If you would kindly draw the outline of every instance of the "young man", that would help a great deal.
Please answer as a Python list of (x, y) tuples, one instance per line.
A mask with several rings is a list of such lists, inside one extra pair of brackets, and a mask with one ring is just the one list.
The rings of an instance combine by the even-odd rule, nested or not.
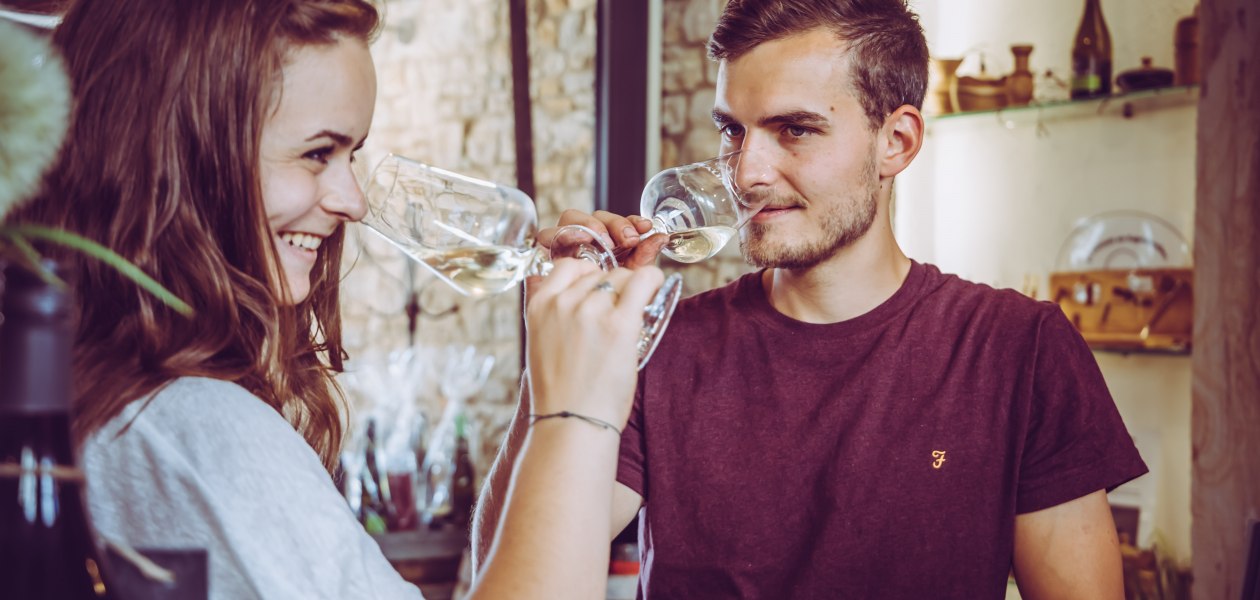
[[(1146, 472), (1088, 349), (1057, 306), (964, 281), (906, 258), (893, 237), (889, 215), (893, 178), (909, 165), (923, 141), (922, 105), (928, 57), (921, 27), (903, 0), (730, 0), (710, 41), (710, 55), (720, 63), (713, 119), (722, 133), (722, 151), (743, 150), (736, 182), (745, 193), (769, 198), (768, 206), (741, 233), (741, 249), (747, 261), (764, 269), (717, 290), (684, 300), (640, 380), (636, 405), (623, 436), (609, 535), (615, 535), (641, 509), (642, 592), (646, 598), (1002, 598), (1012, 567), (1025, 598), (1123, 598), (1121, 560), (1105, 491)], [(526, 420), (518, 419), (478, 507), (478, 555), (495, 527), (499, 500)], [(608, 232), (619, 246), (635, 247), (648, 225), (636, 217), (566, 213), (561, 223), (579, 223)], [(660, 244), (644, 242), (629, 263), (652, 263)]]

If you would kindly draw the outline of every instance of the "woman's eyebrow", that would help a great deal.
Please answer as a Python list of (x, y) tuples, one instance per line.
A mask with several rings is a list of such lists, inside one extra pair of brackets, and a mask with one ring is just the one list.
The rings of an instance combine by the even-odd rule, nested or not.
[(345, 134), (325, 129), (307, 138), (306, 141), (313, 141), (322, 137), (327, 137), (331, 139), (337, 144), (347, 146), (353, 145), (353, 141), (351, 137)]

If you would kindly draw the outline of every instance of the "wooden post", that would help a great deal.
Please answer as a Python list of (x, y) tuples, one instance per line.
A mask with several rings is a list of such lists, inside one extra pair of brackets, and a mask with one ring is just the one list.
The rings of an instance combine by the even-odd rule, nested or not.
[(660, 134), (647, 131), (647, 101), (649, 0), (599, 0), (597, 5), (596, 102), (595, 143), (594, 208), (624, 215), (635, 215), (639, 213), (640, 194), (646, 181), (647, 136)]
[(1202, 86), (1198, 112), (1197, 193), (1195, 236), (1195, 317), (1193, 359), (1193, 397), (1192, 552), (1195, 598), (1233, 600), (1240, 597), (1247, 546), (1246, 527), (1250, 519), (1260, 519), (1260, 107), (1260, 6), (1253, 0), (1203, 0), (1200, 13)]

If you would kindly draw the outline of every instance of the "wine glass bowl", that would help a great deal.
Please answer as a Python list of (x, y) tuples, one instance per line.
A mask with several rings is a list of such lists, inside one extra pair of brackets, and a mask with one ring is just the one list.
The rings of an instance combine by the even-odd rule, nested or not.
[(669, 240), (662, 249), (663, 254), (679, 262), (694, 263), (714, 256), (765, 204), (764, 197), (755, 200), (739, 191), (734, 178), (738, 169), (740, 152), (736, 151), (706, 160), (663, 170), (649, 181), (641, 194), (640, 215), (652, 221), (653, 229), (648, 235), (669, 235)]
[(385, 158), (369, 177), (365, 191), (368, 209), (363, 223), (460, 292), (473, 298), (495, 294), (514, 288), (525, 275), (536, 254), (533, 242), (536, 229), (536, 213), (532, 200), (520, 190), (469, 177), (392, 154)]
[[(593, 261), (606, 272), (619, 266), (611, 250), (593, 230), (575, 225), (558, 228), (555, 242), (548, 248), (536, 244), (537, 216), (533, 200), (521, 190), (458, 174), (390, 153), (369, 176), (364, 193), (369, 208), (362, 223), (458, 291), (475, 298), (511, 290), (527, 276), (549, 274), (554, 259), (569, 257)], [(681, 295), (681, 276), (669, 276), (645, 311), (639, 346), (640, 368), (647, 363)]]

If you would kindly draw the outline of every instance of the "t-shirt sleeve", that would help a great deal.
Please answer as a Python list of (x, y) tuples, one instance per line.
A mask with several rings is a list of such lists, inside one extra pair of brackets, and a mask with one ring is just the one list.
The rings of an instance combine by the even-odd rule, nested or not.
[(91, 512), (104, 538), (124, 541), (138, 549), (198, 548), (208, 550), (212, 598), (421, 599), (419, 589), (403, 580), (355, 518), (311, 447), (278, 413), (241, 388), (228, 383), (181, 379), (151, 401), (143, 410), (127, 412), (90, 439), (84, 453)]
[(639, 384), (636, 389), (635, 399), (629, 419), (623, 430), (618, 463), (617, 481), (639, 494), (643, 498), (647, 497), (646, 491), (645, 439), (643, 433), (643, 400), (642, 396), (643, 382), (641, 374)]
[(1081, 336), (1058, 307), (1047, 306), (1038, 326), (1034, 377), (1027, 436), (1021, 459), (1016, 511), (1021, 514), (1052, 507), (1102, 489), (1110, 490), (1148, 471), (1121, 418), (1094, 357)]

